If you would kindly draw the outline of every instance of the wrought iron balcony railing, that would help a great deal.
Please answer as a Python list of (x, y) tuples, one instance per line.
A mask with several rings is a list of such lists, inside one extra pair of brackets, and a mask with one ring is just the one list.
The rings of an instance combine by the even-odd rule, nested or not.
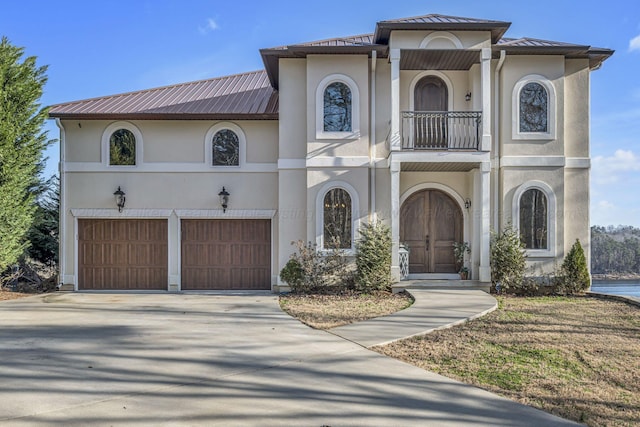
[(481, 112), (466, 112), (454, 111), (436, 112), (406, 111), (402, 114), (402, 150), (478, 150), (481, 136)]

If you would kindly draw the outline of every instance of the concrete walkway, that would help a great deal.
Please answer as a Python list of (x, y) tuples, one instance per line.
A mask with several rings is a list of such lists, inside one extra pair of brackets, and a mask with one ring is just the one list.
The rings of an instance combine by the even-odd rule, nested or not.
[[(567, 426), (575, 424), (365, 349), (361, 346), (390, 340), (395, 335), (410, 335), (490, 309), (490, 297), (471, 291), (462, 293), (416, 292), (416, 305), (404, 313), (384, 318), (395, 326), (385, 327), (382, 319), (337, 330), (348, 339), (307, 327), (280, 311), (276, 296), (269, 294), (219, 295), (121, 294), (57, 294), (0, 302), (0, 425), (17, 426), (435, 426)], [(368, 324), (376, 324), (383, 328), (377, 341)]]

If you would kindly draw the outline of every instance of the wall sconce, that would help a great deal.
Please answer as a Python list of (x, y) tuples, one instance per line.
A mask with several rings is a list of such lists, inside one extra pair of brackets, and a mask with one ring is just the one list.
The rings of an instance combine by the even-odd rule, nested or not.
[(470, 209), (471, 205), (471, 200), (467, 198), (464, 203), (465, 207), (467, 210)]
[(226, 191), (224, 185), (222, 191), (218, 194), (220, 201), (220, 203), (223, 209), (223, 213), (225, 213), (228, 206), (229, 198), (230, 194)]
[(469, 92), (465, 95), (465, 99), (467, 102), (471, 100), (472, 95), (471, 92)]
[(113, 194), (115, 198), (116, 205), (118, 206), (118, 211), (122, 213), (123, 207), (124, 209), (126, 199), (125, 194), (121, 189), (120, 185), (115, 192)]

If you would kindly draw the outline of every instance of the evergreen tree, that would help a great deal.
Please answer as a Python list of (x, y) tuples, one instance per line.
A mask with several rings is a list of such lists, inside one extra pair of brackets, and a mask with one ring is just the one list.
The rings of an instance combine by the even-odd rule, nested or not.
[(38, 192), (37, 205), (33, 223), (27, 235), (30, 245), (27, 251), (28, 255), (33, 259), (49, 265), (57, 264), (58, 259), (59, 223), (60, 188), (58, 176), (54, 176), (42, 183), (42, 189)]
[(43, 167), (41, 163), (43, 152), (49, 142), (43, 128), (48, 113), (46, 108), (42, 108), (39, 102), (47, 79), (45, 66), (36, 66), (36, 57), (28, 57), (23, 60), (24, 49), (12, 45), (7, 38), (3, 37), (0, 42), (0, 272), (16, 262), (28, 245), (26, 235), (32, 223), (36, 207), (33, 191), (38, 184), (38, 176)]

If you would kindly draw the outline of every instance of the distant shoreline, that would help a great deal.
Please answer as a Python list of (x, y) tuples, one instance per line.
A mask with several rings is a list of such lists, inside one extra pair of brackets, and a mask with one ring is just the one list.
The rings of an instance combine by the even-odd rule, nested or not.
[(592, 274), (592, 280), (595, 281), (640, 281), (640, 274), (636, 273), (610, 273), (608, 274)]

